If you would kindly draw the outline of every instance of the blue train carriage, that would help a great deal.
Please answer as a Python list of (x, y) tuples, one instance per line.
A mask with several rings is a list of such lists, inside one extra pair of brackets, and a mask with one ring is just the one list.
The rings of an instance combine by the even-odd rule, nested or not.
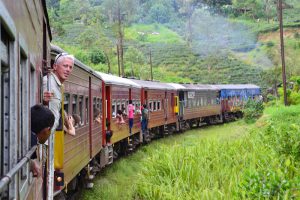
[(177, 89), (178, 104), (179, 108), (174, 108), (178, 110), (178, 118), (181, 131), (195, 126), (199, 126), (203, 123), (207, 123), (207, 124), (219, 122), (221, 119), (222, 121), (221, 108), (219, 98), (219, 89), (211, 85), (195, 84), (181, 84), (169, 83)]
[[(41, 177), (37, 178), (32, 175), (29, 168), (29, 158), (35, 152), (36, 147), (31, 148), (30, 141), (31, 134), (30, 125), (30, 107), (41, 102), (42, 69), (50, 63), (50, 45), (51, 35), (45, 0), (28, 0), (24, 1), (14, 0), (2, 0), (0, 3), (0, 34), (1, 38), (0, 47), (0, 88), (0, 111), (1, 115), (0, 126), (0, 178), (0, 199), (42, 199), (44, 194), (43, 185), (46, 181)], [(45, 159), (45, 148), (40, 144), (38, 148), (39, 151), (38, 158), (41, 168)]]
[(249, 98), (256, 99), (260, 98), (261, 92), (260, 87), (252, 84), (230, 84), (226, 85), (215, 85), (216, 87), (220, 89), (220, 98), (223, 116), (225, 121), (228, 120), (232, 120), (236, 118), (237, 117), (242, 117), (242, 110), (244, 105)]

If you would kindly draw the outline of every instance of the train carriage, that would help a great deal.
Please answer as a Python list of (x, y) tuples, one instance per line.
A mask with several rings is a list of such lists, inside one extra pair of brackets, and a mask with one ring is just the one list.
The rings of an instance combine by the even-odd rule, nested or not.
[(257, 86), (252, 84), (225, 84), (223, 85), (215, 85), (215, 87), (219, 88), (220, 92), (220, 100), (221, 104), (222, 112), (224, 116), (225, 120), (231, 120), (235, 118), (236, 117), (241, 117), (242, 115), (242, 110), (245, 103), (249, 98), (259, 98), (257, 97), (261, 94), (260, 89), (261, 88)]
[[(99, 72), (97, 72), (102, 79), (103, 79), (103, 83), (105, 88), (105, 93), (106, 97), (105, 98), (106, 102), (107, 112), (103, 113), (105, 116), (107, 126), (108, 125), (107, 129), (113, 132), (110, 142), (113, 144), (117, 143), (133, 135), (139, 135), (140, 131), (140, 108), (141, 104), (140, 99), (140, 86), (130, 80), (112, 75)], [(129, 125), (129, 120), (127, 116), (127, 107), (130, 99), (135, 107), (134, 122), (131, 135), (130, 134)], [(117, 112), (121, 110), (124, 122), (120, 121), (121, 119), (117, 117)]]
[(179, 103), (179, 119), (181, 122), (181, 128), (187, 125), (190, 127), (194, 125), (199, 125), (200, 121), (205, 121), (206, 123), (210, 123), (214, 121), (218, 121), (221, 120), (221, 109), (219, 101), (219, 89), (211, 85), (195, 84), (170, 84), (177, 88), (178, 92)]
[[(42, 199), (44, 194), (42, 177), (38, 178), (33, 177), (29, 169), (29, 158), (35, 150), (35, 147), (31, 148), (30, 141), (31, 134), (30, 125), (30, 107), (41, 102), (41, 87), (42, 69), (50, 64), (50, 45), (51, 35), (45, 0), (29, 0), (25, 1), (11, 0), (2, 0), (0, 3), (0, 34), (1, 38), (0, 47), (0, 74), (0, 85), (1, 89), (0, 96), (0, 111), (1, 115), (0, 126), (1, 133), (0, 140), (0, 199)], [(41, 166), (45, 159), (45, 149), (41, 144), (38, 148), (40, 153), (38, 158)]]
[(164, 83), (152, 81), (139, 80), (135, 79), (130, 79), (134, 82), (142, 87), (141, 94), (141, 100), (142, 104), (147, 103), (149, 111), (149, 117), (148, 128), (153, 129), (152, 132), (163, 133), (161, 132), (168, 133), (176, 130), (172, 127), (176, 127), (177, 117), (174, 110), (174, 106), (175, 102), (174, 98), (176, 93), (176, 89), (170, 85)]

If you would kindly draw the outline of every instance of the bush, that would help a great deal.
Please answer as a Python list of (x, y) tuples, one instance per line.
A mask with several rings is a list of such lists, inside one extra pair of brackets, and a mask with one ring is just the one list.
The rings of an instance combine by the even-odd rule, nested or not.
[(106, 58), (103, 52), (100, 51), (95, 49), (95, 50), (92, 51), (90, 57), (91, 62), (94, 64), (105, 64), (106, 62)]
[(270, 48), (274, 46), (274, 42), (270, 41), (266, 43), (266, 45), (269, 49)]
[(262, 101), (258, 101), (250, 99), (249, 99), (245, 105), (245, 106), (243, 110), (244, 118), (247, 123), (249, 123), (253, 122), (260, 117), (263, 113), (264, 106)]
[[(286, 94), (287, 92), (287, 101), (288, 105), (296, 105), (300, 104), (300, 93), (291, 89), (287, 89)], [(279, 88), (278, 90), (280, 97), (280, 101), (283, 102), (284, 102), (283, 88)]]

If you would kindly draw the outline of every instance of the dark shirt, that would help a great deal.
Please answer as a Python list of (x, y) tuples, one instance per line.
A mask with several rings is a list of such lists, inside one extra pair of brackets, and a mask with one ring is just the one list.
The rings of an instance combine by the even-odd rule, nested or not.
[[(36, 145), (38, 144), (38, 142), (36, 134), (33, 132), (31, 132), (31, 148)], [(36, 159), (37, 158), (36, 151), (32, 154), (31, 159)]]

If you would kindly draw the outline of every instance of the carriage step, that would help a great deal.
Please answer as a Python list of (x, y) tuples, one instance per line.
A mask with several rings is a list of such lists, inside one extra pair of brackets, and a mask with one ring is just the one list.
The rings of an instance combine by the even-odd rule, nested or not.
[(92, 182), (88, 183), (87, 182), (86, 187), (88, 189), (92, 189), (94, 185), (94, 183), (90, 183)]
[(92, 180), (96, 177), (93, 175), (89, 175), (88, 178), (88, 180)]

